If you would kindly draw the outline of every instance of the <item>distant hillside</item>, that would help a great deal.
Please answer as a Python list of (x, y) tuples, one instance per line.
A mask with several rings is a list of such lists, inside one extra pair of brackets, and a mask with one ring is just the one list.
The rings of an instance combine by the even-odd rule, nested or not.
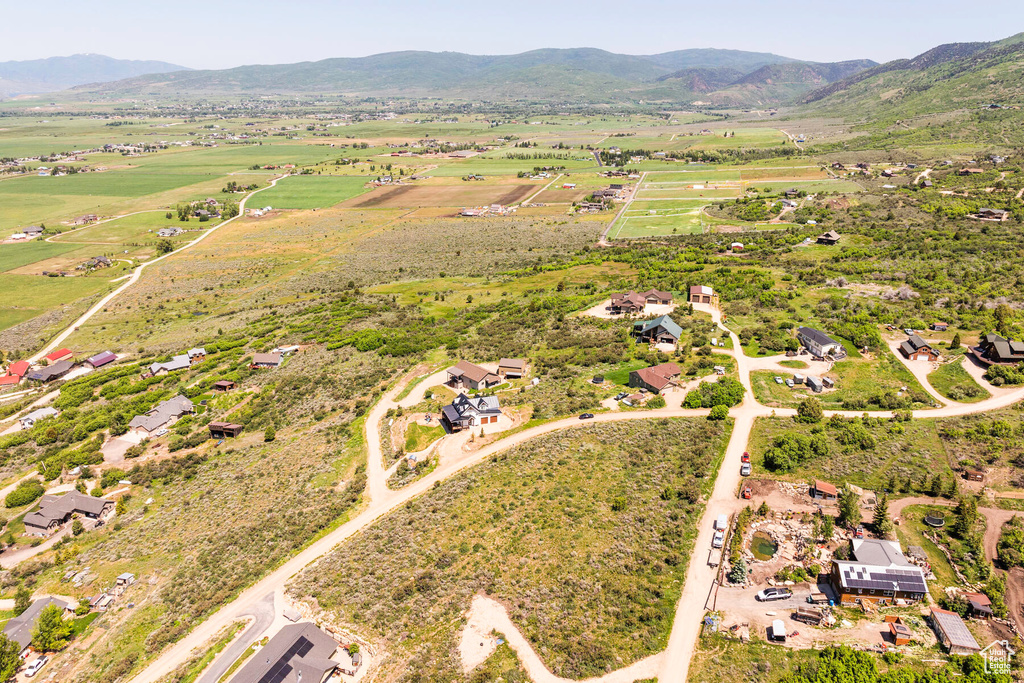
[(115, 81), (147, 74), (174, 71), (183, 71), (185, 67), (158, 61), (121, 60), (94, 54), (77, 54), (72, 56), (20, 61), (0, 62), (0, 94), (9, 96), (21, 94), (54, 92), (80, 85)]
[(731, 67), (694, 67), (680, 70), (657, 78), (657, 82), (674, 82), (694, 93), (708, 93), (725, 87), (743, 78), (744, 72)]
[[(407, 51), (380, 54), (361, 58), (340, 58), (281, 65), (252, 65), (223, 70), (187, 71), (144, 75), (115, 82), (80, 87), (76, 90), (91, 95), (126, 96), (158, 96), (162, 95), (336, 93), (365, 96), (404, 97), (454, 97), (485, 100), (530, 99), (566, 101), (619, 102), (640, 99), (688, 104), (771, 65), (782, 70), (805, 63), (776, 55), (729, 50), (697, 49), (642, 56), (617, 54), (593, 48), (536, 50), (514, 55), (484, 56), (450, 52)], [(833, 79), (832, 74), (850, 75), (850, 66), (812, 64), (813, 77), (787, 79), (787, 87), (777, 89), (788, 100)], [(774, 91), (765, 90), (750, 93), (750, 102), (761, 102), (774, 96)], [(727, 102), (744, 104), (747, 93), (739, 90)], [(863, 66), (874, 66), (874, 62), (864, 61)]]
[(955, 43), (938, 46), (912, 59), (897, 60), (864, 70), (814, 90), (800, 99), (812, 109), (827, 108), (838, 113), (863, 116), (869, 113), (877, 115), (909, 116), (988, 104), (1024, 104), (1024, 32), (1001, 41), (989, 43)]

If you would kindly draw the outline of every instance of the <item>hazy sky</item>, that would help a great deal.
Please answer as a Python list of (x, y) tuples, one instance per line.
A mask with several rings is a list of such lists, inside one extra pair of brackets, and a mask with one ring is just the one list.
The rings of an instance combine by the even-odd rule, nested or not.
[(402, 50), (458, 51), (479, 54), (506, 54), (544, 47), (596, 47), (622, 53), (648, 54), (688, 48), (711, 47), (764, 51), (807, 60), (824, 61), (869, 58), (880, 62), (915, 55), (940, 43), (996, 40), (1024, 30), (1024, 3), (1020, 0), (862, 0), (846, 2), (815, 0), (646, 0), (639, 2), (628, 0), (507, 0), (499, 4), (485, 0), (254, 0), (227, 2), (212, 0), (174, 0), (158, 3), (145, 0), (45, 0), (33, 2), (4, 1), (0, 26), (0, 61), (90, 52), (121, 58), (162, 60), (193, 68), (221, 68), (254, 63), (283, 63)]

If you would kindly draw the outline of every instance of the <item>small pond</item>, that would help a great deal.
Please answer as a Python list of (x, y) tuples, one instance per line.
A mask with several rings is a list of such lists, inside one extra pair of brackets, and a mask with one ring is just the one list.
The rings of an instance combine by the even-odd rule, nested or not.
[(770, 560), (778, 550), (778, 546), (772, 537), (768, 534), (762, 531), (755, 531), (752, 537), (750, 545), (750, 549), (755, 559), (763, 561)]

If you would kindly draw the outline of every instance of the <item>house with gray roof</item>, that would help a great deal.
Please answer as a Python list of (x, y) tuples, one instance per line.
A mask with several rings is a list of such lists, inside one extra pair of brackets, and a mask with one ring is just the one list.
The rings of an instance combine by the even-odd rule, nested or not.
[(64, 610), (69, 606), (67, 602), (51, 597), (36, 600), (31, 604), (27, 610), (20, 615), (9, 620), (3, 628), (3, 632), (9, 640), (16, 642), (20, 647), (20, 652), (24, 653), (30, 646), (36, 623), (43, 609), (53, 604)]
[(206, 356), (205, 348), (201, 347), (194, 347), (186, 352), (191, 364), (199, 363), (204, 361)]
[(187, 369), (192, 364), (189, 355), (185, 354), (181, 354), (172, 357), (171, 361), (161, 362), (156, 362), (150, 365), (149, 371), (153, 375), (164, 375), (176, 371)]
[(845, 351), (841, 343), (827, 335), (826, 333), (816, 329), (807, 327), (799, 327), (797, 331), (797, 337), (801, 344), (813, 355), (817, 357), (824, 357), (830, 355), (837, 358), (845, 357)]
[(682, 328), (667, 315), (663, 315), (648, 321), (635, 322), (633, 333), (638, 343), (667, 344), (675, 345), (682, 336)]
[(497, 422), (501, 414), (500, 403), (496, 396), (470, 397), (464, 394), (459, 394), (450, 405), (443, 407), (441, 417), (442, 425), (450, 432), (456, 432), (473, 427)]
[(911, 563), (903, 554), (898, 542), (879, 539), (855, 539), (853, 543), (853, 559), (849, 561), (833, 560), (830, 580), (843, 605), (856, 604), (864, 600), (886, 603), (902, 600), (909, 602), (918, 602), (928, 594), (924, 570)]
[(960, 616), (953, 612), (933, 607), (930, 612), (930, 621), (939, 641), (950, 654), (966, 656), (980, 652), (981, 648)]
[(986, 364), (1013, 364), (1024, 362), (1024, 341), (1017, 341), (1004, 338), (996, 333), (990, 333), (982, 337), (977, 348), (972, 349), (973, 355)]
[(23, 429), (29, 429), (33, 427), (36, 422), (43, 419), (56, 416), (59, 414), (57, 410), (51, 407), (44, 407), (31, 412), (19, 419)]
[(161, 402), (145, 414), (134, 417), (129, 424), (129, 428), (134, 433), (149, 437), (155, 432), (183, 415), (194, 412), (194, 403), (183, 395), (179, 395)]
[(90, 519), (101, 519), (114, 508), (114, 501), (82, 494), (75, 489), (61, 496), (46, 494), (40, 499), (37, 509), (26, 514), (23, 520), (27, 534), (45, 536), (54, 532), (57, 528), (71, 519), (72, 515), (77, 514)]
[(62, 360), (43, 367), (36, 368), (27, 374), (26, 379), (42, 383), (47, 383), (60, 378), (69, 373), (74, 368), (74, 361), (70, 360)]
[(328, 680), (339, 664), (332, 659), (340, 645), (331, 637), (313, 624), (306, 622), (286, 625), (258, 651), (250, 659), (231, 679), (232, 683), (323, 683)]

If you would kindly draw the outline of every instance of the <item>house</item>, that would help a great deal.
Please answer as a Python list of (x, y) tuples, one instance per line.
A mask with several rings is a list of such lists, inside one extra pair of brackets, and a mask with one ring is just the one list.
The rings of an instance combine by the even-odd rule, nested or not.
[(922, 181), (921, 186), (925, 188), (929, 188), (933, 187), (933, 181), (929, 180), (930, 179), (926, 179)]
[(827, 245), (831, 246), (837, 244), (840, 239), (840, 235), (833, 230), (831, 230), (818, 236), (817, 241), (818, 244)]
[(647, 302), (645, 297), (640, 294), (633, 291), (627, 291), (627, 292), (611, 295), (610, 312), (614, 314), (636, 314), (644, 311)]
[(51, 407), (44, 407), (31, 412), (18, 419), (23, 429), (30, 429), (39, 421), (50, 417), (54, 417), (59, 414), (57, 410)]
[(150, 374), (155, 376), (160, 375), (165, 375), (171, 372), (177, 371), (189, 368), (191, 364), (188, 354), (181, 354), (172, 357), (171, 361), (161, 362), (156, 362), (150, 365), (149, 370)]
[(633, 333), (638, 343), (667, 344), (675, 345), (682, 335), (682, 329), (667, 315), (663, 315), (648, 321), (635, 322)]
[(899, 646), (908, 644), (913, 639), (913, 633), (900, 616), (888, 615), (885, 620), (889, 627), (890, 635), (893, 640), (895, 645)]
[(117, 360), (117, 356), (113, 353), (109, 351), (105, 351), (88, 358), (85, 362), (95, 369), (106, 365)]
[(162, 238), (166, 238), (173, 237), (184, 232), (182, 229), (175, 227), (171, 227), (167, 228), (162, 228), (157, 231), (157, 236)]
[(994, 333), (990, 333), (979, 339), (979, 345), (971, 350), (975, 357), (987, 364), (1016, 364), (1024, 361), (1024, 342), (1006, 339)]
[(43, 234), (44, 228), (40, 226), (33, 225), (26, 228), (21, 231), (29, 238), (39, 237)]
[(189, 359), (190, 364), (195, 364), (203, 362), (206, 357), (206, 352), (204, 347), (196, 347), (188, 350), (186, 353)]
[(194, 413), (194, 405), (192, 401), (182, 395), (178, 395), (159, 403), (146, 413), (135, 417), (129, 422), (129, 428), (133, 433), (151, 437), (155, 432), (171, 423), (186, 414)]
[(991, 606), (991, 601), (989, 597), (983, 593), (967, 592), (962, 595), (967, 600), (968, 606), (967, 616), (980, 619), (988, 619), (995, 616)]
[(44, 383), (50, 382), (60, 378), (67, 374), (75, 366), (72, 360), (63, 360), (47, 366), (38, 368), (26, 374), (28, 380)]
[(964, 478), (969, 481), (983, 482), (985, 477), (983, 472), (979, 470), (967, 469), (964, 473)]
[(860, 538), (852, 540), (853, 560), (847, 561), (833, 560), (830, 576), (830, 582), (844, 605), (858, 604), (862, 600), (881, 602), (892, 602), (896, 600), (918, 602), (927, 595), (927, 586), (924, 571), (906, 559), (901, 550), (898, 541)]
[(29, 648), (36, 623), (42, 611), (50, 605), (56, 605), (65, 611), (69, 606), (65, 601), (50, 597), (36, 600), (31, 604), (27, 610), (20, 615), (11, 619), (4, 625), (3, 632), (8, 639), (17, 643), (22, 654)]
[(628, 387), (645, 389), (653, 393), (658, 393), (667, 388), (677, 386), (676, 380), (681, 374), (680, 368), (674, 363), (665, 363), (656, 366), (638, 369), (629, 373)]
[(7, 374), (12, 376), (23, 377), (29, 372), (31, 366), (29, 362), (24, 360), (20, 360), (10, 364), (7, 370)]
[(838, 494), (837, 487), (832, 484), (819, 480), (815, 480), (810, 489), (810, 496), (815, 499), (819, 499), (828, 501), (830, 500), (834, 501), (837, 500)]
[(717, 307), (719, 303), (719, 297), (710, 286), (698, 285), (692, 285), (689, 289), (688, 301), (692, 303), (709, 304)]
[(985, 208), (979, 208), (974, 217), (981, 220), (999, 221), (1003, 221), (1008, 219), (1010, 215), (1009, 211), (1001, 209)]
[(815, 393), (822, 393), (824, 386), (821, 379), (817, 377), (811, 376), (806, 377), (806, 385)]
[(27, 534), (42, 536), (50, 534), (76, 514), (95, 520), (100, 519), (114, 509), (115, 501), (83, 494), (75, 489), (61, 496), (46, 494), (40, 498), (37, 509), (25, 515), (24, 523)]
[(833, 339), (823, 332), (814, 328), (804, 327), (799, 327), (797, 331), (797, 337), (801, 344), (813, 355), (819, 357), (823, 357), (830, 355), (838, 358), (845, 356), (845, 351), (841, 343)]
[(640, 296), (644, 298), (647, 304), (662, 305), (671, 305), (673, 298), (671, 293), (658, 290), (652, 288), (652, 289), (640, 293)]
[(78, 269), (85, 269), (89, 270), (93, 269), (110, 267), (113, 263), (113, 262), (108, 256), (99, 256), (93, 257), (79, 266)]
[(252, 361), (250, 364), (250, 368), (276, 368), (280, 366), (283, 358), (282, 354), (278, 353), (255, 353)]
[(966, 176), (983, 173), (983, 169), (979, 168), (961, 168), (958, 172), (958, 176)]
[(914, 334), (905, 341), (900, 344), (899, 348), (902, 354), (909, 360), (918, 360), (922, 359), (926, 360), (935, 361), (940, 357), (940, 353), (918, 335)]
[(66, 348), (60, 348), (43, 357), (50, 364), (66, 360), (70, 360), (73, 359), (74, 355), (72, 351)]
[(238, 436), (243, 429), (242, 425), (232, 423), (216, 421), (209, 423), (208, 427), (211, 438), (233, 438)]
[(337, 662), (331, 659), (338, 649), (338, 643), (326, 633), (310, 622), (286, 625), (260, 649), (256, 652), (231, 680), (235, 683), (323, 683), (329, 679), (337, 667)]
[(236, 388), (236, 382), (228, 380), (219, 380), (213, 384), (213, 390), (220, 392), (224, 392), (232, 390)]
[(503, 358), (499, 360), (498, 369), (498, 375), (505, 379), (515, 379), (522, 378), (525, 372), (526, 361), (518, 359)]
[(930, 327), (933, 331), (944, 332), (948, 330), (948, 323), (944, 322), (934, 322)]
[(953, 612), (932, 607), (930, 615), (930, 620), (934, 631), (939, 641), (949, 654), (962, 655), (970, 655), (980, 652), (981, 648), (978, 644), (960, 616)]
[(447, 369), (448, 379), (446, 384), (454, 388), (485, 389), (495, 385), (501, 381), (498, 374), (464, 360), (460, 360), (456, 365)]
[(471, 398), (461, 393), (450, 404), (442, 409), (441, 420), (446, 430), (453, 433), (469, 428), (486, 424), (497, 423), (501, 413), (499, 401), (496, 396), (476, 397)]

